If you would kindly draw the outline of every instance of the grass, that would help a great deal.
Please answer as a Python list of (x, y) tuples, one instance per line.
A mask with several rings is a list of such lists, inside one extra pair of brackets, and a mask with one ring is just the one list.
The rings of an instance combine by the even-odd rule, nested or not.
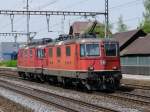
[(17, 65), (17, 60), (10, 60), (8, 61), (1, 61), (0, 64), (1, 67), (16, 67)]

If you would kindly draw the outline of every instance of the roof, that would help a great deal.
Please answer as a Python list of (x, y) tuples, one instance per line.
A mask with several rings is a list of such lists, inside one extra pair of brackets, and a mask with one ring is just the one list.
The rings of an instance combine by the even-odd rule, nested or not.
[(149, 45), (150, 39), (150, 34), (148, 34), (148, 35), (144, 37), (140, 37), (133, 42), (122, 51), (121, 52), (121, 56), (128, 55), (136, 55), (140, 54), (143, 55), (150, 54), (150, 43)]
[(131, 38), (140, 30), (131, 30), (133, 31), (122, 32), (114, 34), (113, 33), (113, 38), (115, 38), (115, 40), (119, 42), (120, 46), (121, 46)]
[(50, 42), (46, 44), (42, 45), (25, 45), (20, 48), (24, 48), (26, 49), (31, 48), (36, 48), (34, 47), (39, 48), (40, 46), (40, 48), (48, 46), (55, 46), (59, 45), (57, 46), (62, 45), (74, 43), (88, 43), (95, 42), (95, 43), (99, 42), (97, 43), (102, 42), (108, 42), (119, 43), (116, 41), (111, 39), (107, 39), (95, 38), (72, 38), (74, 39), (69, 39), (64, 41), (54, 42)]
[(147, 34), (145, 32), (140, 29), (135, 29), (137, 30), (133, 30), (124, 32), (122, 32), (119, 33), (113, 34), (114, 41), (115, 40), (119, 42), (120, 49), (122, 50), (127, 46), (130, 44), (136, 39), (141, 36), (145, 36)]
[[(94, 21), (76, 21), (78, 22), (74, 22), (72, 26), (70, 28), (70, 33), (68, 34), (74, 34), (72, 35), (79, 34), (84, 34), (91, 26), (92, 28), (93, 22)], [(103, 25), (102, 24), (98, 22), (99, 25)]]

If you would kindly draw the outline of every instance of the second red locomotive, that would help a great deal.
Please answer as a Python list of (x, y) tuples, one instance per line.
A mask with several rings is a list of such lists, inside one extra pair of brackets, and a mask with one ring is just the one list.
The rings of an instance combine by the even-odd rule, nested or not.
[(122, 77), (121, 72), (119, 52), (119, 47), (118, 42), (108, 39), (104, 39), (96, 38), (95, 36), (91, 35), (85, 35), (83, 36), (71, 38), (70, 36), (62, 36), (56, 41), (52, 41), (49, 39), (44, 39), (40, 42), (37, 42), (33, 43), (23, 46), (19, 49), (18, 58), (18, 72), (21, 77), (29, 79), (37, 79), (43, 81), (49, 81), (50, 83), (54, 83), (61, 84), (65, 86), (70, 86), (72, 85), (78, 87), (82, 87), (89, 90), (103, 90), (110, 89), (114, 90), (118, 88), (120, 84), (120, 80)]

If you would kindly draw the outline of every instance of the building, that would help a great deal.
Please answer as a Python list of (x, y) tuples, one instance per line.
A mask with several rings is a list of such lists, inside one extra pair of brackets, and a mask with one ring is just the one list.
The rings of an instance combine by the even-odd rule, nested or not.
[(88, 22), (76, 21), (78, 22), (74, 22), (70, 28), (69, 34), (72, 35), (77, 35), (84, 34), (93, 24), (93, 22)]
[(148, 35), (144, 37), (140, 37), (138, 38), (128, 46), (120, 52), (121, 57), (122, 69), (124, 73), (131, 74), (137, 74), (146, 75), (150, 75), (150, 43), (149, 45), (150, 39), (150, 35)]
[[(76, 36), (88, 33), (95, 33), (98, 37), (103, 38), (104, 38), (105, 33), (105, 29), (104, 24), (101, 23), (97, 21), (77, 21), (73, 23), (70, 27), (69, 34), (75, 36)], [(111, 34), (112, 34), (110, 30), (108, 33)]]
[(124, 49), (139, 37), (142, 37), (147, 35), (144, 31), (140, 29), (135, 29), (137, 30), (133, 30), (125, 32), (116, 33), (112, 35), (113, 39), (114, 39), (119, 42), (120, 50), (121, 51)]
[(0, 45), (0, 61), (7, 60), (17, 59), (17, 54), (19, 46), (17, 43), (11, 42), (1, 42)]
[(132, 30), (127, 32), (117, 33), (113, 35), (114, 39), (118, 41), (120, 45), (120, 52), (121, 60), (122, 72), (126, 74), (135, 74), (146, 75), (150, 75), (150, 43), (149, 45), (150, 39), (150, 35), (148, 35), (144, 32), (141, 30)]

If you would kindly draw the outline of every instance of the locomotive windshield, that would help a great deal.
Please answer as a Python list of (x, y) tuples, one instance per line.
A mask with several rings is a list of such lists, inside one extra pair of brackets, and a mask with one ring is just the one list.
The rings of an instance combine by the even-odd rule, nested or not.
[(118, 56), (118, 45), (115, 43), (105, 43), (105, 52), (106, 56)]
[(99, 56), (100, 54), (99, 44), (97, 43), (94, 43), (90, 44), (81, 44), (80, 47), (80, 55), (81, 57), (88, 56)]

